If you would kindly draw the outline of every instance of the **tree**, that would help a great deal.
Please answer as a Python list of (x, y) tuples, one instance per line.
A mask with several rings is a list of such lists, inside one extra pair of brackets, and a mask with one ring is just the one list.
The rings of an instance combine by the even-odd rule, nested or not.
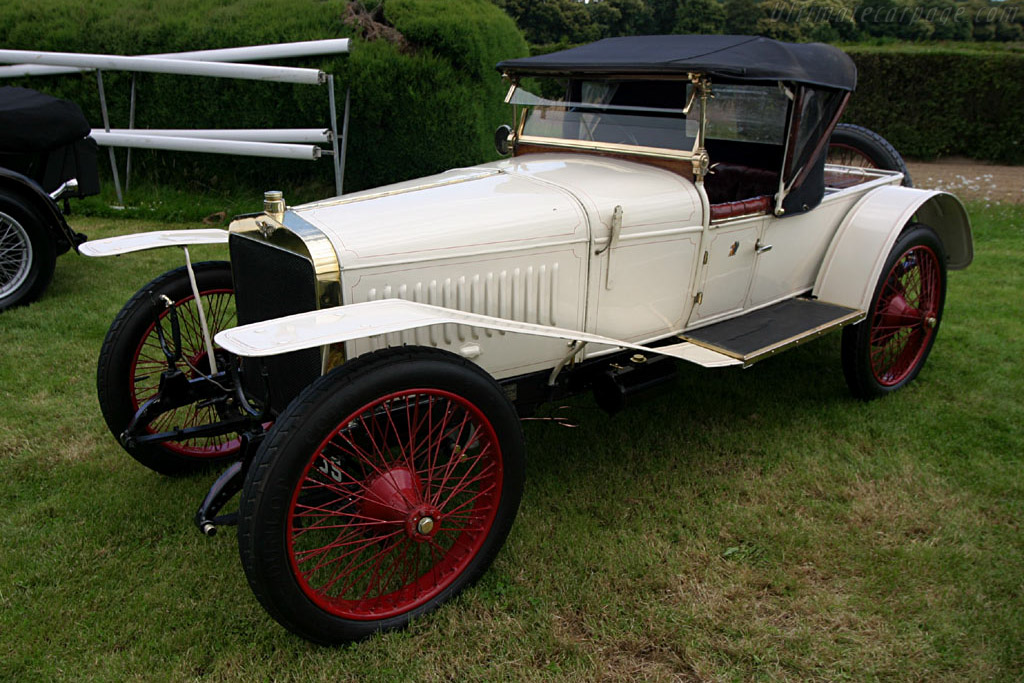
[(601, 37), (607, 37), (645, 34), (651, 23), (651, 10), (643, 0), (592, 0), (586, 6), (589, 10), (593, 23), (599, 28)]
[(725, 31), (730, 34), (747, 35), (753, 35), (757, 33), (757, 21), (763, 14), (763, 4), (757, 0), (724, 0), (723, 6), (725, 13)]
[(726, 14), (723, 5), (717, 0), (679, 0), (675, 23), (671, 32), (679, 34), (713, 34), (722, 33), (725, 27)]

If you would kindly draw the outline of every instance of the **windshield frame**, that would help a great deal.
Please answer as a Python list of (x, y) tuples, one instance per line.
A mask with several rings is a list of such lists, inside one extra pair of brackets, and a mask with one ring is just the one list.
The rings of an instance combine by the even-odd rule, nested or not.
[(518, 77), (510, 78), (511, 82), (505, 101), (513, 106), (515, 143), (571, 150), (627, 155), (692, 162), (696, 173), (698, 167), (707, 167), (700, 161), (707, 156), (704, 152), (704, 143), (706, 128), (706, 106), (709, 84), (700, 74), (688, 74), (687, 78), (673, 77), (632, 76), (617, 75), (613, 78), (587, 77), (588, 81), (612, 80), (619, 81), (647, 81), (662, 80), (694, 84), (683, 108), (675, 111), (687, 117), (697, 105), (697, 133), (691, 149), (682, 149), (632, 144), (524, 134), (529, 112), (541, 106), (516, 103), (513, 98), (521, 86)]

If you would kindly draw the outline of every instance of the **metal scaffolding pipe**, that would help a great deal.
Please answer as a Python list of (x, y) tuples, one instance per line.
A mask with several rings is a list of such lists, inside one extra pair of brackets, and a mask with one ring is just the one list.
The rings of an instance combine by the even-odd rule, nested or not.
[(215, 77), (316, 85), (324, 83), (327, 77), (323, 72), (315, 69), (174, 59), (151, 57), (131, 57), (73, 53), (62, 53), (16, 50), (0, 50), (0, 63), (83, 67), (95, 69)]
[(264, 142), (287, 143), (331, 143), (331, 133), (329, 129), (310, 128), (284, 129), (165, 129), (111, 128), (109, 133), (169, 137)]
[(98, 131), (94, 130), (91, 135), (100, 146), (121, 147), (186, 152), (228, 154), (274, 158), (306, 160), (317, 160), (321, 155), (321, 149), (314, 145), (289, 144), (232, 140), (221, 140), (191, 137), (171, 137), (146, 134), (142, 132), (131, 133)]
[[(249, 62), (261, 60), (281, 59), (349, 53), (349, 39), (343, 38), (229, 48), (149, 55), (140, 55), (146, 57), (191, 61), (222, 62)], [(84, 67), (45, 66), (38, 64), (19, 64), (12, 66), (0, 67), (0, 78), (42, 75), (54, 75), (80, 72), (88, 69)]]

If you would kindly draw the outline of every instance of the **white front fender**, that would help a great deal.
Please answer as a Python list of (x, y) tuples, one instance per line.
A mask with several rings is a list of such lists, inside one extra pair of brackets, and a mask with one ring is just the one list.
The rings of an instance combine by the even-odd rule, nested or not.
[(583, 332), (498, 318), (397, 299), (386, 299), (342, 306), (284, 317), (225, 330), (216, 335), (215, 340), (221, 347), (239, 356), (252, 357), (270, 356), (378, 335), (443, 324), (458, 324), (509, 332), (638, 350), (647, 353), (671, 356), (707, 367), (739, 365), (741, 361), (687, 342), (653, 348)]
[(229, 232), (221, 229), (196, 229), (187, 230), (153, 231), (94, 240), (83, 243), (79, 248), (79, 253), (92, 257), (105, 257), (164, 247), (182, 247), (207, 244), (224, 244), (228, 242)]

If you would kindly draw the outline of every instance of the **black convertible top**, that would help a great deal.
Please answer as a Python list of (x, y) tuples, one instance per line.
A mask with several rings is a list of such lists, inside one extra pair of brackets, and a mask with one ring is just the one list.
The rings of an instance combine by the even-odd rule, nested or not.
[(0, 152), (13, 154), (44, 152), (81, 139), (89, 135), (91, 129), (80, 108), (75, 103), (57, 98), (29, 89), (17, 87), (0, 87)]
[(497, 70), (515, 75), (544, 75), (567, 74), (600, 75), (681, 75), (692, 72), (745, 81), (790, 81), (815, 86), (852, 91), (856, 84), (856, 68), (850, 57), (837, 48), (819, 43), (798, 44), (781, 42), (762, 37), (719, 35), (658, 35), (609, 38), (593, 43), (545, 55), (503, 61), (497, 65)]

